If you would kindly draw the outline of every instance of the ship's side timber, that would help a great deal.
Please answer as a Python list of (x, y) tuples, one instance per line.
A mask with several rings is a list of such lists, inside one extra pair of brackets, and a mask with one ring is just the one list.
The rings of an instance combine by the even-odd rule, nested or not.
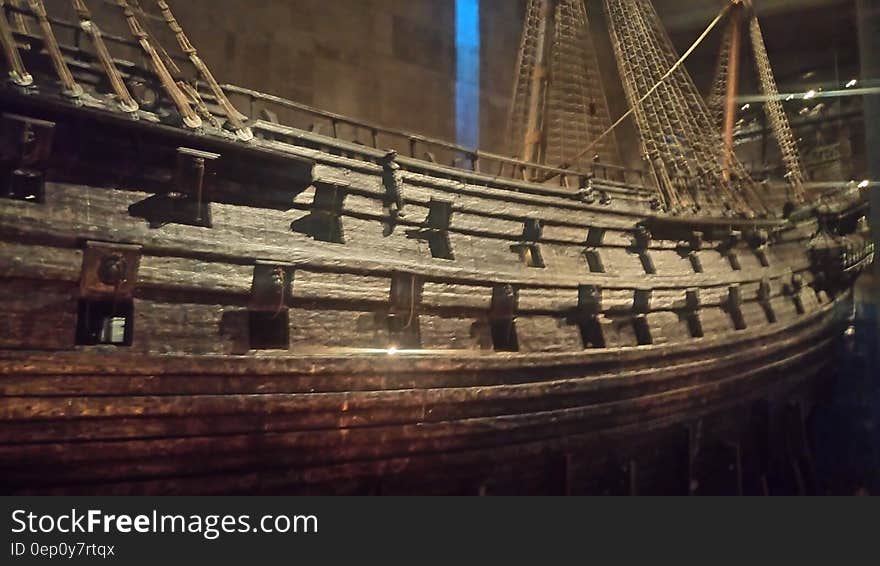
[[(835, 305), (842, 300), (822, 307), (791, 326), (746, 331), (731, 339), (704, 339), (694, 343), (663, 347), (662, 361), (655, 347), (549, 355), (512, 354), (475, 356), (399, 355), (276, 356), (261, 358), (85, 353), (4, 352), (0, 357), (2, 372), (2, 465), (6, 491), (143, 493), (385, 491), (430, 488), (439, 491), (533, 491), (546, 479), (548, 458), (563, 466), (568, 491), (591, 491), (590, 483), (605, 472), (594, 465), (610, 458), (630, 466), (661, 448), (652, 439), (673, 439), (686, 449), (665, 454), (668, 466), (693, 465), (688, 427), (706, 427), (705, 437), (717, 421), (720, 438), (750, 450), (749, 419), (773, 406), (810, 406), (821, 369), (830, 356)], [(651, 485), (645, 476), (626, 490)]]
[[(607, 348), (583, 352), (576, 326), (562, 324), (578, 301), (578, 285), (592, 276), (545, 268), (550, 274), (530, 276), (534, 269), (503, 268), (489, 273), (480, 266), (431, 268), (427, 258), (414, 265), (392, 255), (352, 257), (338, 247), (267, 228), (274, 222), (286, 226), (289, 216), (214, 204), (214, 228), (168, 225), (152, 231), (126, 212), (147, 193), (49, 183), (44, 204), (12, 203), (2, 209), (4, 305), (18, 325), (4, 333), (3, 380), (7, 490), (19, 492), (382, 492), (435, 490), (439, 492), (531, 492), (565, 484), (570, 492), (646, 491), (691, 485), (682, 475), (699, 474), (690, 431), (720, 418), (718, 437), (745, 444), (753, 412), (776, 414), (790, 400), (809, 405), (814, 375), (828, 358), (833, 303), (805, 289), (802, 315), (788, 286), (794, 265), (808, 277), (808, 262), (796, 228), (780, 236), (778, 266), (761, 269), (777, 280), (777, 324), (760, 317), (738, 332), (724, 303), (732, 281), (751, 287), (757, 302), (758, 275), (735, 271), (717, 250), (701, 250), (719, 271), (699, 277), (635, 275), (641, 264), (633, 261), (631, 275), (595, 274), (612, 293), (607, 298)], [(135, 304), (135, 339), (130, 348), (74, 346), (77, 285), (82, 273), (82, 238), (113, 239), (143, 245)], [(291, 306), (291, 353), (250, 351), (245, 320), (254, 270), (253, 255), (296, 264)], [(405, 267), (428, 278), (419, 311), (424, 351), (388, 355), (388, 333), (374, 320), (387, 312), (392, 275)], [(476, 351), (487, 346), (470, 333), (491, 308), (491, 278), (516, 281), (525, 306), (516, 319), (522, 351), (565, 349), (568, 353), (508, 354)], [(685, 325), (664, 326), (695, 285), (700, 286), (705, 338), (691, 338)], [(650, 302), (652, 345), (636, 346), (630, 313), (636, 291), (654, 289), (661, 300)], [(348, 347), (345, 355), (296, 355), (297, 351)], [(371, 244), (383, 245), (377, 230)]]

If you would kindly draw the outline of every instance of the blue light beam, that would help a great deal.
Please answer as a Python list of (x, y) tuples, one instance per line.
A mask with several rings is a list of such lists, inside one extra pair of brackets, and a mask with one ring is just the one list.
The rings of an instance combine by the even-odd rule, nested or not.
[(478, 148), (480, 140), (480, 13), (479, 8), (480, 0), (455, 0), (456, 18), (456, 127), (457, 143), (470, 148)]

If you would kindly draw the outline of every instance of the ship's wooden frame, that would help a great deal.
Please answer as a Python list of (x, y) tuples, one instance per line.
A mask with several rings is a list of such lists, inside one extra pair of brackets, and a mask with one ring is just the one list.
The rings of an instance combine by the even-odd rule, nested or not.
[[(3, 491), (19, 493), (756, 493), (812, 490), (807, 421), (850, 308), (850, 278), (873, 257), (860, 232), (864, 203), (849, 193), (833, 195), (785, 220), (691, 219), (656, 214), (653, 191), (634, 182), (640, 174), (602, 166), (584, 174), (528, 164), (362, 123), (231, 86), (226, 92), (285, 109), (306, 110), (333, 125), (326, 135), (259, 119), (250, 125), (258, 139), (245, 144), (227, 132), (187, 130), (144, 111), (138, 121), (96, 96), (78, 105), (42, 82), (39, 90), (8, 85), (1, 88), (4, 190), (16, 198), (0, 199), (0, 474)], [(88, 314), (110, 308), (124, 323), (125, 335), (100, 336)], [(80, 81), (100, 74), (87, 54), (70, 45), (64, 50)], [(35, 74), (41, 69), (40, 38), (18, 33), (32, 48), (26, 62)], [(339, 125), (369, 134), (372, 144), (354, 143), (337, 138)], [(404, 143), (400, 157), (379, 149), (395, 137)], [(817, 234), (826, 234), (846, 250), (817, 246)], [(559, 187), (533, 181), (538, 175), (559, 177)], [(34, 151), (23, 157), (17, 142), (23, 134)], [(457, 167), (437, 162), (457, 156)]]

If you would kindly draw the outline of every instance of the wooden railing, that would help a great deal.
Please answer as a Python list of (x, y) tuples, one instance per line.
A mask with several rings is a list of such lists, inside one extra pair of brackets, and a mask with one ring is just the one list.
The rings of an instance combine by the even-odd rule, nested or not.
[[(557, 179), (561, 186), (578, 187), (586, 180), (593, 178), (619, 183), (635, 188), (650, 189), (643, 171), (597, 162), (591, 164), (589, 170), (581, 170), (537, 164), (495, 153), (466, 147), (439, 139), (382, 126), (320, 109), (284, 98), (232, 85), (223, 85), (223, 89), (231, 99), (244, 101), (243, 108), (254, 118), (259, 112), (258, 105), (285, 109), (314, 120), (308, 128), (341, 140), (344, 127), (353, 139), (346, 139), (378, 149), (383, 148), (393, 149), (412, 158), (440, 163), (438, 156), (441, 152), (450, 159), (443, 164), (472, 171), (520, 180), (544, 182)], [(366, 137), (366, 143), (359, 141)]]

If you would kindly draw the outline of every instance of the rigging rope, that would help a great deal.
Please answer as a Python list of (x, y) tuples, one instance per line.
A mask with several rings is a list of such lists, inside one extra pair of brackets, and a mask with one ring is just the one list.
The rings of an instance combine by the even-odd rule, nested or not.
[(9, 22), (6, 16), (5, 0), (0, 0), (0, 43), (9, 68), (9, 77), (12, 82), (18, 86), (23, 87), (29, 86), (33, 84), (33, 78), (27, 71), (22, 60)]
[[(155, 0), (164, 20), (168, 27), (175, 36), (182, 51), (189, 57), (190, 61), (207, 85), (225, 114), (236, 134), (244, 141), (249, 141), (253, 139), (253, 132), (243, 123), (245, 118), (232, 104), (206, 65), (199, 56), (197, 51), (185, 34), (183, 29), (173, 14), (170, 7), (165, 0)], [(196, 94), (197, 98), (201, 101), (201, 97)]]
[(142, 26), (130, 4), (125, 0), (115, 0), (117, 5), (121, 9), (130, 28), (130, 32), (135, 38), (148, 57), (157, 76), (164, 89), (177, 108), (185, 125), (193, 130), (202, 126), (202, 120), (194, 111), (187, 96), (182, 92), (164, 63), (159, 53), (151, 42), (149, 35)]
[(106, 75), (120, 107), (123, 111), (131, 113), (136, 116), (139, 109), (138, 103), (134, 100), (119, 71), (116, 67), (115, 63), (103, 38), (101, 30), (93, 20), (90, 12), (83, 0), (72, 0), (74, 9), (80, 22), (80, 27), (89, 37), (94, 47), (98, 59)]
[(755, 60), (756, 69), (758, 73), (762, 91), (767, 98), (765, 105), (765, 111), (769, 120), (782, 156), (787, 173), (786, 177), (791, 187), (791, 194), (792, 200), (798, 203), (803, 203), (806, 197), (803, 189), (804, 175), (801, 165), (798, 148), (787, 116), (779, 96), (777, 84), (775, 80), (759, 22), (757, 16), (753, 14), (749, 22), (749, 29)]
[(702, 43), (710, 34), (717, 25), (726, 15), (730, 8), (729, 4), (722, 9), (705, 30), (690, 47), (666, 73), (625, 113), (604, 132), (594, 140), (589, 146), (579, 153), (575, 159), (575, 162), (587, 154), (602, 140), (610, 134), (622, 123), (635, 112), (635, 106), (639, 106), (653, 94), (675, 72)]
[(75, 80), (65, 60), (53, 30), (44, 4), (42, 0), (27, 0), (30, 9), (36, 19), (44, 39), (44, 45), (64, 90), (65, 95), (75, 98), (83, 94), (83, 89)]

